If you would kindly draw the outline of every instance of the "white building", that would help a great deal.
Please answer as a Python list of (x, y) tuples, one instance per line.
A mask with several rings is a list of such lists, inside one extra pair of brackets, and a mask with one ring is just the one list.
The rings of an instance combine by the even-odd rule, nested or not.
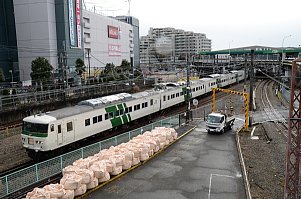
[(131, 25), (121, 21), (115, 19), (110, 17), (103, 16), (99, 14), (85, 10), (83, 10), (83, 34), (84, 40), (85, 62), (86, 67), (89, 65), (88, 52), (89, 50), (90, 58), (90, 67), (103, 68), (108, 63), (112, 63), (116, 66), (120, 65), (123, 59), (124, 59), (130, 62), (130, 58), (134, 56), (133, 29)]
[(194, 55), (202, 51), (211, 51), (211, 40), (207, 38), (205, 34), (201, 33), (195, 33), (190, 31), (186, 31), (173, 28), (151, 28), (148, 35), (141, 37), (140, 42), (140, 63), (143, 65), (147, 65), (155, 63), (170, 63), (172, 62), (177, 63), (185, 61), (192, 61)]

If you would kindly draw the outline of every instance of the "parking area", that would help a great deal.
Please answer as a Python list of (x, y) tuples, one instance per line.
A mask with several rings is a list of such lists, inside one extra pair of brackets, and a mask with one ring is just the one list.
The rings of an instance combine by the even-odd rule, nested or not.
[(242, 199), (246, 197), (241, 169), (235, 141), (235, 131), (239, 128), (243, 126), (243, 121), (237, 120), (232, 130), (220, 135), (212, 134), (207, 134), (204, 121), (196, 122), (196, 128), (152, 159), (146, 163), (90, 194), (87, 198), (120, 198), (133, 199), (148, 198), (165, 199), (169, 198), (176, 199), (183, 199), (187, 198), (192, 199), (198, 199), (202, 198), (215, 199), (221, 198), (226, 199)]

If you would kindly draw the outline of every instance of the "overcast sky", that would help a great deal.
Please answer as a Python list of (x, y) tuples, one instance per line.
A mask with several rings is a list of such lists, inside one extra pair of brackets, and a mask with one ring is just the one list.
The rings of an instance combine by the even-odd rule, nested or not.
[[(297, 47), (301, 44), (301, 0), (253, 0), (251, 1), (241, 0), (144, 0), (131, 0), (130, 12), (132, 16), (137, 17), (140, 23), (140, 36), (146, 36), (150, 27), (158, 28), (171, 27), (196, 32), (205, 33), (207, 37), (212, 40), (212, 50), (224, 49), (233, 48), (254, 45), (259, 45), (277, 47), (281, 47), (284, 38), (284, 47), (290, 46)], [(129, 4), (127, 0), (85, 0), (87, 8), (95, 5), (97, 11), (110, 16), (124, 15), (128, 14)], [(291, 35), (291, 37), (286, 36)]]

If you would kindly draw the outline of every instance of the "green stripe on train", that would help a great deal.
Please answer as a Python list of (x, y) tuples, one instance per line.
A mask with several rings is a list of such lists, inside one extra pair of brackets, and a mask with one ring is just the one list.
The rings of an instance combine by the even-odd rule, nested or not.
[[(187, 92), (188, 91), (187, 87), (182, 87), (182, 90), (184, 94), (184, 101), (187, 102), (188, 101), (188, 97)], [(193, 98), (192, 97), (192, 93), (190, 91), (189, 95), (190, 93), (190, 98), (189, 99)]]
[[(114, 127), (119, 126), (123, 124), (125, 124), (131, 122), (131, 118), (129, 113), (125, 114), (125, 108), (127, 108), (126, 104), (124, 103), (120, 104), (118, 104), (113, 106), (107, 107), (105, 109), (107, 113), (113, 112), (114, 114), (114, 118), (110, 119), (113, 128)], [(123, 114), (119, 116), (117, 116), (115, 115), (117, 110), (122, 110)]]
[(22, 134), (34, 137), (48, 137), (48, 133), (44, 133), (34, 132), (24, 131), (23, 129)]
[(114, 112), (114, 114), (117, 110), (116, 105), (108, 107), (105, 108), (105, 109), (107, 113), (112, 112)]

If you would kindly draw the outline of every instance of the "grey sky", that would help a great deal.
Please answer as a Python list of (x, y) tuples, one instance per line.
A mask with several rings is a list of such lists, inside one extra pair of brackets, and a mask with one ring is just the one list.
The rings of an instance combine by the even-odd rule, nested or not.
[[(283, 38), (289, 35), (293, 35), (284, 40), (284, 47), (290, 46), (297, 47), (301, 44), (301, 0), (288, 0), (284, 1), (276, 0), (254, 0), (250, 1), (242, 0), (187, 0), (183, 1), (175, 0), (131, 0), (131, 15), (138, 18), (140, 22), (140, 36), (146, 36), (150, 27), (172, 27), (189, 31), (205, 33), (208, 38), (212, 40), (212, 46), (213, 50), (224, 49), (230, 48), (252, 45), (261, 45), (278, 47), (282, 47)], [(85, 0), (87, 8), (91, 8), (92, 4), (96, 5), (96, 9), (106, 15), (127, 15), (129, 4), (127, 0)]]

